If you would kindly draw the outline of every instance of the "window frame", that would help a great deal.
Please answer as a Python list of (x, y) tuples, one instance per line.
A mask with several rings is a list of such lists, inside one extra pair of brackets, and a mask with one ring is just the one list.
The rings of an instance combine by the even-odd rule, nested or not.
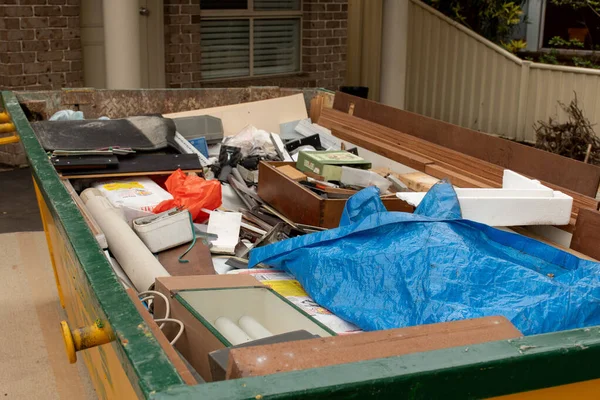
[[(302, 61), (303, 56), (302, 48), (303, 26), (303, 1), (299, 0), (300, 10), (280, 10), (266, 11), (262, 10), (254, 11), (254, 0), (248, 0), (248, 9), (220, 10), (200, 10), (200, 24), (202, 24), (202, 20), (218, 20), (249, 19), (249, 75), (245, 76), (210, 78), (202, 78), (200, 82), (206, 82), (257, 79), (286, 76), (294, 76), (302, 73)], [(278, 74), (270, 74), (254, 75), (254, 23), (255, 19), (297, 19), (299, 22), (299, 30), (298, 53), (299, 67), (297, 71)]]

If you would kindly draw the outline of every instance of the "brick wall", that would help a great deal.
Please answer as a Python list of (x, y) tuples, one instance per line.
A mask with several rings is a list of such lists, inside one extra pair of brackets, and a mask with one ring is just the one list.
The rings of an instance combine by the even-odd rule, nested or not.
[(66, 87), (78, 87), (83, 85), (83, 72), (80, 33), (80, 0), (0, 0), (0, 88), (19, 90), (45, 90)]
[(200, 71), (201, 61), (200, 30), (200, 0), (164, 0), (165, 27), (166, 77), (167, 86), (172, 88), (189, 87), (233, 87), (248, 86), (323, 87), (335, 90), (344, 83), (346, 68), (347, 12), (348, 0), (303, 0), (302, 59), (302, 72), (293, 76), (233, 79), (210, 82), (203, 82)]

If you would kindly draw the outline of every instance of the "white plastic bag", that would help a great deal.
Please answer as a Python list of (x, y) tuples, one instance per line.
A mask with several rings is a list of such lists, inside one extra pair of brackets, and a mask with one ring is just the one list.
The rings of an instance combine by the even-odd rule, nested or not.
[(92, 186), (100, 190), (105, 197), (116, 207), (133, 209), (138, 211), (151, 212), (153, 208), (163, 201), (173, 199), (172, 195), (150, 179), (145, 177), (137, 178), (114, 179), (95, 182)]

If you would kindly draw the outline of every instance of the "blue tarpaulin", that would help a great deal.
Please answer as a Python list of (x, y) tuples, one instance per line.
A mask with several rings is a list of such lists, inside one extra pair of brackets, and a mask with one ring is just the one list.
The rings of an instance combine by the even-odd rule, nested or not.
[(294, 275), (314, 300), (334, 313), (365, 330), (378, 330), (496, 315), (506, 316), (525, 336), (600, 324), (600, 264), (583, 259), (532, 239), (461, 218), (460, 206), (454, 189), (447, 183), (438, 183), (428, 193), (413, 214), (387, 211), (380, 200), (378, 190), (373, 187), (362, 190), (348, 200), (338, 228), (294, 238), (251, 250), (250, 267), (261, 262)]

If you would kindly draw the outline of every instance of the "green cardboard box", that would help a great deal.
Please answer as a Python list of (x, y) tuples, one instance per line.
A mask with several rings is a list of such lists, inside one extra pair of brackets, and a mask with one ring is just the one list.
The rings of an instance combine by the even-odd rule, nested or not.
[(364, 169), (371, 169), (371, 163), (366, 161), (362, 158), (346, 151), (300, 151), (296, 167), (299, 171), (307, 171), (315, 173), (322, 176), (328, 181), (339, 181), (341, 177), (342, 166)]

